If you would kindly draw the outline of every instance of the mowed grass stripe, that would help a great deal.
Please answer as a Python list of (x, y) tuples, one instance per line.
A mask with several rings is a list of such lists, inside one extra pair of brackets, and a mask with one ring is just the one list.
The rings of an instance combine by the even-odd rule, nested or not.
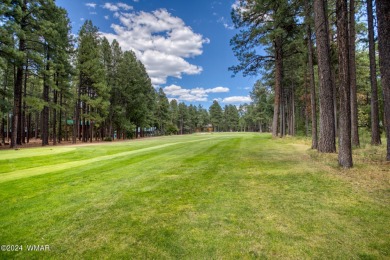
[(100, 161), (111, 160), (118, 157), (122, 157), (126, 156), (135, 155), (139, 153), (160, 149), (170, 146), (185, 143), (204, 141), (212, 138), (205, 138), (207, 139), (191, 140), (193, 141), (176, 142), (159, 145), (153, 146), (125, 152), (121, 152), (111, 155), (98, 156), (93, 158), (56, 164), (55, 165), (43, 166), (14, 171), (0, 174), (0, 183), (23, 178), (40, 175), (63, 170), (95, 163)]
[[(221, 258), (320, 259), (387, 258), (390, 254), (388, 221), (390, 217), (388, 199), (384, 202), (363, 190), (356, 191), (348, 184), (326, 172), (320, 163), (308, 160), (306, 150), (303, 145), (290, 144), (288, 140), (272, 140), (270, 135), (246, 134), (215, 135), (205, 142), (199, 142), (198, 136), (186, 137), (187, 142), (139, 153), (133, 156), (123, 156), (38, 176), (0, 183), (0, 241), (12, 244), (47, 244), (51, 246), (51, 252), (5, 252), (3, 257), (38, 259), (44, 258), (63, 259), (76, 258), (93, 259), (210, 259)], [(153, 142), (153, 146), (178, 141), (170, 138)]]

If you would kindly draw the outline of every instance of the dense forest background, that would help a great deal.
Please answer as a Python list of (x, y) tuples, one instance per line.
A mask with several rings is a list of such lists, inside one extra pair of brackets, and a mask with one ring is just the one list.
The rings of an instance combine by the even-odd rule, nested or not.
[(230, 43), (239, 63), (230, 68), (233, 74), (241, 73), (259, 78), (251, 91), (252, 103), (238, 106), (230, 105), (222, 106), (216, 101), (207, 109), (199, 105), (179, 103), (175, 100), (169, 101), (162, 89), (154, 88), (144, 66), (131, 51), (123, 51), (117, 41), (110, 42), (99, 35), (98, 28), (89, 20), (85, 22), (75, 38), (71, 33), (70, 22), (66, 10), (57, 6), (53, 0), (4, 0), (0, 5), (0, 136), (2, 145), (8, 143), (12, 149), (29, 142), (33, 138), (41, 140), (42, 145), (56, 144), (64, 141), (85, 142), (142, 137), (152, 135), (182, 134), (207, 131), (270, 131), (274, 137), (289, 135), (304, 135), (312, 137), (312, 148), (322, 152), (339, 152), (339, 164), (344, 167), (352, 167), (352, 148), (360, 145), (359, 135), (363, 132), (371, 132), (371, 145), (381, 145), (383, 133), (387, 136), (387, 160), (390, 160), (390, 65), (390, 4), (388, 0), (365, 1), (345, 0), (238, 0), (232, 11), (232, 19), (238, 32)]

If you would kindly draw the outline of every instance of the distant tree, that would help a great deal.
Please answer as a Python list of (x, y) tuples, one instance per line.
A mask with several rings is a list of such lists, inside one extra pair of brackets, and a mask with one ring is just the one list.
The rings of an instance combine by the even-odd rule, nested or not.
[(205, 127), (210, 123), (210, 119), (208, 111), (199, 104), (198, 107), (197, 112), (198, 110), (197, 117), (198, 115), (197, 123), (196, 127), (199, 128), (200, 131), (202, 131), (204, 127)]
[[(285, 0), (269, 1), (241, 0), (237, 8), (232, 11), (232, 18), (236, 28), (240, 28), (242, 30), (231, 39), (231, 43), (235, 55), (241, 64), (230, 68), (235, 74), (242, 70), (244, 75), (255, 75), (265, 69), (269, 64), (273, 64), (274, 86), (274, 91), (275, 95), (274, 102), (274, 110), (272, 129), (273, 136), (276, 137), (280, 128), (278, 123), (284, 121), (284, 114), (280, 112), (283, 107), (283, 101), (284, 95), (283, 91), (284, 73), (284, 59), (296, 51), (291, 47), (292, 53), (287, 47), (291, 42), (296, 34), (297, 26), (296, 20), (296, 15), (299, 10), (299, 5), (297, 1), (289, 1)], [(259, 54), (258, 51), (261, 45), (265, 46), (266, 55)], [(279, 122), (279, 116), (283, 119)]]
[(224, 131), (230, 131), (230, 132), (239, 130), (238, 129), (239, 123), (239, 115), (238, 110), (236, 106), (229, 104), (231, 105), (225, 105), (225, 107), (223, 111), (224, 127)]
[(176, 99), (172, 99), (170, 102), (169, 113), (169, 115), (172, 126), (175, 126), (178, 130), (179, 128), (179, 123), (178, 108), (178, 104)]
[(158, 92), (156, 108), (155, 112), (156, 114), (155, 116), (157, 121), (157, 125), (162, 134), (165, 134), (167, 125), (168, 125), (169, 121), (169, 102), (162, 88), (159, 88)]
[(188, 123), (190, 133), (191, 133), (195, 132), (196, 128), (196, 127), (198, 124), (198, 114), (197, 107), (194, 105), (190, 104), (190, 106), (188, 108), (188, 114), (189, 118)]
[(212, 105), (210, 106), (209, 111), (210, 116), (210, 120), (214, 128), (214, 131), (220, 131), (220, 127), (222, 122), (223, 114), (223, 113), (222, 109), (217, 100), (214, 100)]
[(179, 130), (181, 135), (185, 134), (187, 129), (188, 131), (189, 129), (189, 117), (188, 108), (185, 103), (181, 102), (178, 106), (178, 112)]
[(265, 131), (265, 129), (271, 129), (272, 117), (273, 119), (272, 108), (273, 94), (268, 87), (264, 86), (263, 82), (259, 80), (255, 83), (251, 92), (251, 97), (253, 101), (252, 107), (251, 107), (250, 111), (252, 114), (252, 118), (257, 126), (258, 124), (258, 130), (261, 132)]
[(78, 128), (78, 124), (81, 120), (82, 128), (82, 139), (84, 142), (91, 141), (94, 135), (94, 127), (100, 125), (106, 118), (109, 105), (109, 91), (105, 77), (104, 65), (101, 58), (100, 51), (100, 41), (98, 33), (98, 28), (92, 24), (91, 20), (87, 20), (80, 30), (79, 37), (77, 59), (77, 65), (79, 80), (78, 85), (78, 100), (76, 103), (76, 118), (74, 126)]

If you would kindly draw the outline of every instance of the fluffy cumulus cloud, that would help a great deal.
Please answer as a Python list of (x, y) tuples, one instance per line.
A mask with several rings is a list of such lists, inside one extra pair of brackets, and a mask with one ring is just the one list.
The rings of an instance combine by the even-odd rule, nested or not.
[(227, 97), (222, 100), (223, 103), (248, 103), (252, 102), (252, 98), (251, 100), (250, 96), (230, 96), (232, 97)]
[(169, 99), (175, 99), (181, 101), (198, 102), (203, 101), (207, 101), (208, 99), (208, 94), (211, 93), (218, 93), (229, 92), (229, 88), (219, 86), (219, 87), (212, 88), (208, 89), (201, 88), (187, 89), (180, 87), (182, 86), (172, 85), (168, 86), (163, 89)]
[(202, 73), (202, 67), (191, 64), (185, 59), (197, 56), (202, 54), (203, 45), (209, 43), (209, 40), (201, 35), (194, 32), (191, 27), (185, 25), (184, 21), (178, 17), (173, 16), (165, 9), (159, 9), (152, 12), (123, 12), (124, 6), (117, 4), (106, 3), (103, 7), (114, 12), (113, 17), (118, 19), (119, 23), (112, 24), (111, 27), (115, 33), (101, 33), (110, 40), (116, 39), (120, 44), (124, 50), (133, 50), (137, 56), (144, 64), (151, 78), (154, 85), (166, 84), (167, 77), (172, 77), (181, 78), (183, 74), (192, 75)]

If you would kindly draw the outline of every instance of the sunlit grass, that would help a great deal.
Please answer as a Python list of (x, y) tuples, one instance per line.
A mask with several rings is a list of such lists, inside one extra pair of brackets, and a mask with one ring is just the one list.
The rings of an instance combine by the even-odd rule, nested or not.
[[(390, 188), (388, 168), (358, 160), (354, 169), (349, 171), (341, 170), (333, 164), (334, 155), (321, 155), (309, 149), (308, 140), (291, 138), (273, 139), (268, 135), (232, 133), (167, 137), (121, 143), (80, 147), (58, 147), (0, 151), (0, 244), (24, 245), (23, 252), (0, 252), (0, 257), (43, 258), (98, 258), (163, 259), (268, 258), (272, 259), (287, 258), (349, 259), (354, 258), (390, 258)], [(26, 245), (50, 245), (50, 251), (38, 252), (27, 252)], [(373, 169), (369, 178), (363, 178), (365, 170), (380, 167), (384, 174), (376, 174)]]

